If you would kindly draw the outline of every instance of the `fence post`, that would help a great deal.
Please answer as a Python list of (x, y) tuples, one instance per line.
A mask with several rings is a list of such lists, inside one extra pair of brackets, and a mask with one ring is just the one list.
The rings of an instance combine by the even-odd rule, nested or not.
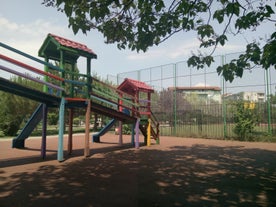
[[(223, 116), (223, 132), (224, 140), (227, 136), (227, 121), (226, 117), (227, 115), (226, 110), (225, 95), (225, 79), (222, 75), (222, 100)], [(224, 65), (225, 63), (225, 57), (223, 54), (221, 57), (221, 65)]]
[(174, 124), (173, 133), (175, 137), (176, 135), (176, 131), (177, 115), (177, 103), (176, 99), (177, 95), (176, 92), (177, 94), (177, 88), (176, 90), (177, 85), (176, 76), (177, 76), (176, 71), (176, 64), (173, 64), (173, 69), (174, 75), (173, 73), (174, 78), (173, 76), (174, 80), (174, 89), (173, 104), (174, 104), (173, 111), (174, 120)]
[(268, 115), (267, 113), (268, 121), (267, 119), (268, 123), (268, 134), (271, 135), (271, 117), (270, 102), (270, 96), (269, 83), (270, 85), (269, 80), (269, 76), (268, 72), (269, 68), (267, 69), (266, 70), (266, 91), (267, 95), (266, 93), (267, 99), (267, 111)]

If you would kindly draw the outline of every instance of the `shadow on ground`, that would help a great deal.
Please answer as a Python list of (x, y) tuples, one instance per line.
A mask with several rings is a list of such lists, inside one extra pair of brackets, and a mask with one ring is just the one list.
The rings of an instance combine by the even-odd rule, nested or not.
[(0, 189), (0, 207), (12, 206), (16, 207), (23, 206), (37, 207), (50, 206), (77, 206), (86, 207), (115, 206), (141, 206), (146, 207), (151, 206), (155, 207), (160, 206), (164, 207), (177, 206), (254, 206), (276, 206), (276, 171), (276, 154), (272, 151), (256, 149), (246, 149), (242, 147), (221, 147), (201, 145), (195, 145), (191, 147), (177, 146), (164, 151), (142, 147), (140, 150), (126, 149), (119, 151), (105, 151), (95, 154), (87, 159), (79, 159), (78, 161), (66, 162), (59, 165), (43, 165), (36, 171), (32, 173), (15, 173), (3, 180), (3, 171), (0, 170), (0, 179), (2, 179)]
[[(42, 158), (39, 154), (41, 150), (36, 148), (31, 148), (27, 147), (22, 149), (18, 149), (16, 150), (25, 151), (35, 151), (39, 152), (38, 154), (19, 157), (9, 158), (1, 160), (0, 161), (0, 168), (16, 166), (29, 164), (45, 162), (53, 160), (57, 160), (57, 150), (46, 150), (46, 156), (43, 160)], [(125, 144), (121, 146), (118, 145), (118, 144), (110, 143), (113, 144), (112, 146), (93, 149), (90, 149), (90, 153), (93, 154), (104, 153), (108, 152), (119, 151), (123, 149), (128, 149), (134, 147), (130, 144)], [(64, 159), (66, 160), (70, 160), (71, 158), (83, 156), (84, 154), (84, 149), (73, 149), (73, 151), (71, 155), (68, 154), (68, 151), (64, 150)]]

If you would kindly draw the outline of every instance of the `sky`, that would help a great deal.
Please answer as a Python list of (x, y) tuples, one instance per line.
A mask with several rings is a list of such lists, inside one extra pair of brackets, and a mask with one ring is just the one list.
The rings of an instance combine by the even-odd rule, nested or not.
[[(116, 76), (118, 73), (122, 73), (130, 71), (134, 71), (146, 68), (187, 60), (192, 51), (197, 52), (199, 43), (194, 33), (179, 33), (158, 46), (151, 47), (146, 53), (127, 50), (119, 50), (115, 44), (105, 44), (103, 36), (96, 31), (90, 31), (85, 35), (79, 32), (76, 36), (69, 27), (68, 29), (68, 20), (64, 13), (58, 12), (55, 8), (47, 7), (41, 4), (42, 0), (30, 0), (26, 1), (18, 0), (1, 0), (0, 15), (0, 41), (13, 47), (37, 57), (38, 51), (48, 33), (52, 33), (81, 43), (86, 45), (96, 53), (99, 58), (92, 60), (92, 70), (97, 74), (103, 77), (110, 75)], [(244, 46), (247, 42), (258, 37), (252, 34), (246, 35), (246, 34), (241, 37), (232, 37), (225, 47), (217, 49), (216, 54), (223, 54), (244, 51)], [(78, 65), (81, 72), (85, 74), (85, 63), (81, 61)], [(0, 48), (0, 53), (7, 54), (7, 51)], [(265, 31), (273, 30), (274, 28), (265, 27)], [(14, 53), (9, 55), (13, 57)]]

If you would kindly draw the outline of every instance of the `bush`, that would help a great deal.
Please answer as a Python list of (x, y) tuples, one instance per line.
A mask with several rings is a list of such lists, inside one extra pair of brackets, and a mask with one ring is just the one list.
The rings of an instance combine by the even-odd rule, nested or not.
[(123, 124), (122, 129), (123, 134), (127, 135), (131, 134), (131, 127), (130, 129), (129, 125), (125, 124)]
[(6, 123), (1, 123), (1, 127), (0, 125), (1, 130), (4, 134), (6, 136), (15, 136), (20, 128), (20, 126), (21, 120), (14, 118), (16, 119), (9, 121), (4, 122)]
[(247, 105), (242, 102), (238, 102), (236, 105), (236, 109), (234, 112), (234, 123), (235, 121), (234, 133), (239, 137), (237, 138), (241, 141), (252, 141), (253, 137), (254, 137), (252, 133), (253, 133), (254, 127), (257, 125), (258, 121), (258, 116), (255, 108), (252, 108), (248, 107), (248, 103)]
[(48, 124), (51, 125), (57, 125), (59, 117), (58, 113), (48, 113)]
[(80, 118), (77, 117), (73, 119), (73, 125), (75, 126), (79, 126), (81, 121)]

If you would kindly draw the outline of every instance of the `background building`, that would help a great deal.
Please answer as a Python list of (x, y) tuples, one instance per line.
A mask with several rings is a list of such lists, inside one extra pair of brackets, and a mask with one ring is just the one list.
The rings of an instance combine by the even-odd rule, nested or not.
[(216, 102), (220, 104), (221, 102), (221, 88), (216, 86), (195, 86), (191, 87), (169, 87), (168, 89), (172, 91), (175, 90), (178, 92), (182, 93), (184, 98), (188, 100), (188, 96), (195, 95), (196, 95), (201, 102), (208, 104), (212, 102)]
[(257, 92), (251, 91), (253, 92), (248, 91), (246, 92), (241, 92), (234, 94), (225, 94), (224, 97), (226, 100), (231, 100), (236, 101), (240, 100), (252, 102), (265, 102), (265, 93), (263, 92)]

